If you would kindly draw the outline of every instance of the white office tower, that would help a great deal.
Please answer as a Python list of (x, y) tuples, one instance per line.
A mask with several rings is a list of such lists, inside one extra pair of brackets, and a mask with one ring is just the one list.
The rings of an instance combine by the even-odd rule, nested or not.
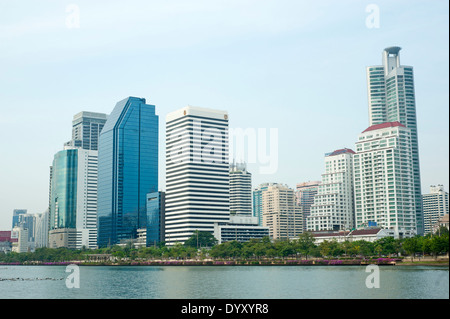
[(24, 228), (20, 225), (21, 226), (17, 226), (13, 227), (11, 234), (11, 238), (17, 240), (13, 242), (12, 247), (12, 251), (15, 252), (19, 253), (28, 252), (29, 250), (29, 240), (28, 242), (29, 233), (28, 229)]
[(423, 199), (424, 220), (425, 232), (426, 234), (431, 233), (438, 223), (440, 219), (449, 213), (449, 194), (444, 191), (443, 185), (439, 185), (435, 186), (430, 186), (430, 193), (422, 195)]
[(251, 174), (246, 169), (245, 163), (233, 163), (230, 167), (230, 215), (247, 216), (252, 216), (252, 187)]
[(197, 107), (188, 106), (168, 114), (166, 118), (166, 195), (165, 218), (165, 240), (167, 245), (172, 245), (178, 242), (183, 243), (192, 236), (195, 230), (206, 231), (213, 234), (215, 222), (228, 222), (230, 215), (229, 172), (228, 117), (227, 112)]
[(356, 153), (354, 157), (355, 218), (357, 227), (363, 227), (375, 224), (382, 228), (395, 230), (397, 236), (409, 235), (416, 232), (416, 217), (414, 192), (413, 161), (411, 146), (411, 130), (398, 122), (389, 122), (371, 126), (361, 133), (356, 144)]
[(387, 122), (399, 122), (411, 130), (411, 139), (415, 201), (415, 205), (417, 228), (417, 234), (423, 234), (423, 211), (422, 206), (418, 138), (414, 84), (413, 67), (401, 65), (399, 52), (402, 48), (394, 46), (384, 49), (382, 56), (382, 65), (367, 67), (367, 77), (369, 108), (369, 124), (370, 126)]
[(35, 215), (35, 223), (34, 232), (35, 244), (35, 248), (40, 248), (49, 246), (48, 245), (48, 218), (49, 214), (47, 209), (44, 213), (36, 214)]
[(267, 187), (262, 193), (262, 220), (263, 226), (269, 228), (269, 238), (277, 240), (282, 240), (293, 239), (303, 232), (302, 225), (302, 214), (301, 209), (297, 204), (294, 190), (284, 185), (279, 184), (275, 184)]
[(325, 155), (325, 172), (322, 176), (322, 181), (318, 188), (318, 192), (314, 197), (314, 202), (311, 206), (310, 211), (310, 215), (307, 219), (307, 231), (332, 230), (351, 230), (354, 226), (354, 217), (353, 160), (354, 150), (344, 148)]

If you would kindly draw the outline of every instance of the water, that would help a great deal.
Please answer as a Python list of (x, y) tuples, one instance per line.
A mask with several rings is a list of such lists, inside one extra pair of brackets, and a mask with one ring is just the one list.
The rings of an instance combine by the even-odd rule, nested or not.
[(0, 291), (4, 299), (155, 299), (312, 299), (449, 299), (449, 268), (440, 266), (389, 266), (379, 267), (380, 287), (368, 289), (366, 285), (366, 278), (373, 273), (366, 272), (366, 266), (79, 266), (80, 287), (68, 289), (65, 280), (73, 274), (66, 271), (66, 266), (0, 266)]

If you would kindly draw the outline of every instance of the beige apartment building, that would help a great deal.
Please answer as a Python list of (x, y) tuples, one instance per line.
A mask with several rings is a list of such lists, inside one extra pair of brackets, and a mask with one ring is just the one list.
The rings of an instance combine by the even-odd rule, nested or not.
[(268, 227), (270, 238), (276, 240), (285, 240), (296, 237), (302, 233), (302, 214), (301, 209), (296, 202), (295, 191), (285, 185), (275, 184), (268, 187), (262, 194), (262, 216), (263, 226)]

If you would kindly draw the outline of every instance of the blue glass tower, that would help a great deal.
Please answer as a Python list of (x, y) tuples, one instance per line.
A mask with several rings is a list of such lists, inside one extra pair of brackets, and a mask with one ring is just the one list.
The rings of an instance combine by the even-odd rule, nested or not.
[(67, 150), (62, 150), (55, 154), (52, 168), (53, 170), (51, 185), (51, 198), (49, 214), (49, 231), (61, 228), (76, 228), (77, 193), (78, 154), (77, 149), (69, 149)]
[(164, 241), (165, 234), (164, 231), (165, 202), (165, 192), (156, 192), (147, 194), (147, 223), (146, 242), (146, 246), (152, 246)]
[(147, 220), (146, 206), (147, 194), (158, 191), (158, 117), (155, 113), (155, 105), (147, 105), (144, 98), (129, 97), (117, 103), (104, 126), (99, 137), (98, 184), (98, 247), (104, 247), (116, 244), (125, 239), (134, 239), (137, 235), (137, 229), (146, 228)]

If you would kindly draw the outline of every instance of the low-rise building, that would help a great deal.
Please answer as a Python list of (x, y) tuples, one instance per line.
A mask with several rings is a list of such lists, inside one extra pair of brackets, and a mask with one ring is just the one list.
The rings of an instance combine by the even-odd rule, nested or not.
[(230, 220), (229, 223), (220, 223), (216, 222), (214, 225), (214, 237), (217, 239), (219, 244), (224, 242), (231, 241), (235, 240), (239, 242), (244, 242), (248, 241), (253, 238), (261, 238), (269, 236), (269, 227), (258, 226), (258, 217), (238, 216), (230, 216)]
[(315, 245), (319, 244), (325, 241), (330, 241), (334, 240), (340, 243), (348, 241), (357, 241), (362, 240), (370, 242), (374, 242), (380, 239), (387, 237), (392, 237), (396, 239), (407, 238), (415, 236), (415, 232), (411, 231), (398, 232), (392, 229), (372, 228), (365, 228), (363, 229), (358, 229), (350, 231), (323, 231), (311, 232), (315, 239)]

